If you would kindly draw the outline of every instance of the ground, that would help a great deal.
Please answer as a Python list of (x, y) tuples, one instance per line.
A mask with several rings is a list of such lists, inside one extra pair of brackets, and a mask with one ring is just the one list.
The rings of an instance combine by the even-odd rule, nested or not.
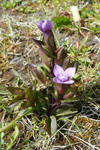
[[(62, 23), (61, 22), (61, 26), (57, 27), (56, 21), (52, 23), (56, 24), (54, 31), (58, 44), (61, 45), (68, 38), (68, 51), (71, 46), (75, 47), (75, 41), (81, 42), (85, 38), (79, 32), (74, 22), (70, 11), (70, 7), (77, 4), (80, 9), (81, 18), (83, 22), (81, 27), (81, 31), (86, 35), (88, 35), (88, 38), (86, 42), (84, 42), (83, 46), (85, 50), (80, 57), (80, 65), (78, 73), (82, 76), (77, 92), (78, 97), (80, 101), (81, 107), (81, 111), (76, 114), (76, 115), (65, 121), (65, 119), (60, 127), (58, 120), (58, 126), (59, 128), (55, 134), (50, 137), (46, 131), (45, 124), (41, 118), (35, 117), (30, 113), (17, 121), (17, 125), (18, 129), (13, 127), (0, 134), (0, 149), (4, 150), (8, 147), (7, 143), (10, 143), (12, 150), (19, 149), (27, 150), (40, 149), (52, 149), (81, 150), (79, 149), (88, 150), (100, 150), (100, 84), (100, 9), (100, 2), (95, 0), (93, 2), (93, 3), (85, 6), (86, 2), (77, 0), (71, 1), (58, 0), (48, 1), (26, 1), (22, 0), (13, 2), (15, 1), (6, 2), (1, 1), (0, 12), (1, 16), (0, 21), (0, 48), (1, 46), (0, 55), (0, 111), (1, 129), (17, 117), (16, 116), (21, 109), (20, 104), (16, 106), (15, 105), (9, 106), (9, 102), (12, 97), (9, 91), (5, 87), (11, 86), (15, 87), (19, 87), (23, 84), (30, 87), (33, 81), (34, 77), (28, 65), (28, 64), (32, 63), (36, 65), (42, 64), (37, 52), (38, 46), (34, 43), (33, 38), (42, 39), (42, 34), (37, 27), (36, 23), (43, 19), (47, 19), (52, 20), (57, 17), (62, 16), (67, 17), (71, 19), (71, 23), (67, 25)], [(12, 134), (16, 133), (15, 139), (11, 144), (10, 142)], [(89, 64), (91, 65), (85, 65), (85, 63)]]

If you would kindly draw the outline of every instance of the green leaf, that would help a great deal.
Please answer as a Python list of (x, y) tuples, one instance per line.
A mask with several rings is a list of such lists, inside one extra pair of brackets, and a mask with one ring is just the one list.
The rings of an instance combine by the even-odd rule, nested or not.
[(88, 39), (88, 35), (87, 34), (86, 38), (83, 39), (80, 43), (79, 50), (78, 50), (80, 53), (80, 49), (81, 50), (83, 45), (85, 44)]
[(4, 37), (10, 38), (10, 36), (5, 34), (0, 34)]
[(51, 116), (49, 117), (48, 117), (46, 121), (47, 121), (47, 130), (50, 135), (52, 135), (56, 132), (57, 128), (57, 121), (55, 116)]
[(48, 39), (47, 38), (48, 49), (50, 49), (50, 51), (51, 51), (54, 56), (55, 54), (55, 52), (57, 48), (56, 49), (56, 45), (54, 37), (53, 32), (50, 32)]
[(25, 98), (29, 100), (31, 106), (35, 105), (34, 104), (34, 103), (36, 96), (36, 91), (31, 89), (33, 88), (32, 87), (28, 89), (25, 95)]
[(46, 77), (47, 76), (42, 75), (44, 74), (38, 70), (37, 69), (33, 64), (29, 64), (29, 66), (35, 75), (37, 79), (39, 79), (42, 83), (46, 84), (47, 80), (48, 81)]
[(78, 80), (81, 79), (81, 75), (76, 73), (74, 76), (74, 79)]
[(59, 28), (63, 26), (67, 26), (71, 24), (71, 19), (67, 17), (62, 16), (58, 16), (58, 17), (52, 19), (52, 21), (56, 22), (55, 23), (55, 27), (54, 25), (55, 28)]
[(69, 116), (77, 113), (79, 111), (77, 109), (73, 109), (69, 108), (66, 106), (65, 108), (65, 106), (61, 108), (56, 111), (56, 116), (65, 116), (65, 115)]
[(25, 96), (23, 95), (19, 95), (17, 96), (10, 101), (9, 109), (10, 108), (15, 107), (19, 102), (25, 98)]
[(43, 41), (37, 40), (33, 38), (34, 41), (40, 48), (48, 57), (54, 57), (50, 51), (47, 47), (47, 46)]
[(51, 124), (51, 120), (49, 116), (46, 120), (46, 125), (48, 134), (51, 135), (51, 130), (50, 126)]
[(63, 63), (62, 62), (67, 55), (66, 54), (65, 50), (63, 46), (59, 46), (61, 47), (57, 50), (56, 49), (57, 55), (57, 61), (56, 59), (57, 64)]
[(11, 36), (14, 36), (14, 33), (11, 25), (9, 21), (7, 24), (8, 24), (8, 28), (10, 32)]
[(17, 95), (24, 95), (25, 93), (24, 89), (17, 87), (7, 87), (7, 88), (12, 94)]
[(96, 27), (88, 27), (91, 31), (96, 33), (100, 33), (100, 28)]
[(69, 42), (69, 40), (67, 38), (63, 43), (64, 46), (68, 46)]
[(17, 96), (11, 100), (11, 103), (17, 102), (25, 98), (24, 94), (23, 96), (21, 95), (19, 95)]
[(76, 102), (80, 100), (78, 97), (72, 97), (74, 98), (69, 98), (62, 101), (62, 104), (66, 102), (69, 102), (67, 103), (72, 102)]
[(80, 12), (81, 18), (84, 19), (88, 18), (90, 15), (93, 16), (94, 16), (95, 12), (93, 9), (83, 8), (82, 8)]
[(55, 116), (50, 116), (51, 122), (51, 135), (52, 135), (56, 132), (57, 128), (57, 121)]
[[(2, 150), (2, 147), (1, 147), (4, 142), (3, 138), (4, 134), (4, 132), (0, 133), (0, 150)], [(0, 128), (4, 127), (3, 126), (3, 121), (1, 121)]]
[(7, 149), (5, 150), (9, 150), (13, 145), (13, 144), (17, 137), (19, 133), (19, 130), (17, 126), (15, 126), (15, 130), (13, 134), (9, 139), (10, 139), (10, 143), (5, 144), (7, 145)]
[(43, 51), (41, 51), (40, 47), (38, 50), (38, 53), (40, 57), (41, 58), (43, 63), (49, 67), (51, 66), (51, 58), (46, 55)]

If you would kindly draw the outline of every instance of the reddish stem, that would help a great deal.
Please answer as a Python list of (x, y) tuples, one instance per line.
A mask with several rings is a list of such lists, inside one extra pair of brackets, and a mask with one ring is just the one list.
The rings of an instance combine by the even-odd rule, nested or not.
[(57, 106), (56, 104), (56, 106), (50, 114), (51, 115), (53, 115), (56, 110), (58, 109), (61, 104), (61, 102), (60, 100)]
[(86, 38), (86, 36), (81, 30), (79, 31), (81, 35), (85, 38)]

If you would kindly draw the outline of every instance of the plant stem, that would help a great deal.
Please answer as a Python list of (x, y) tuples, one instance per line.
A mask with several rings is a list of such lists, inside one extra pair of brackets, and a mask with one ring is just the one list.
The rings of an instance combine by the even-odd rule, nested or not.
[(56, 106), (50, 114), (51, 115), (53, 115), (56, 110), (58, 109), (61, 104), (61, 102), (60, 100), (57, 106), (56, 104)]

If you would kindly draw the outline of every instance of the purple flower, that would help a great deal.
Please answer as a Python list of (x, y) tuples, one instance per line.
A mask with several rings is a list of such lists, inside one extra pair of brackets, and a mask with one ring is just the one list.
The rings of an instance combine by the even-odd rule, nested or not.
[(36, 23), (38, 28), (44, 33), (49, 34), (53, 27), (53, 25), (51, 21), (47, 20), (41, 20), (40, 23)]
[(69, 80), (74, 76), (75, 72), (75, 67), (73, 67), (67, 68), (64, 72), (63, 68), (58, 65), (55, 65), (53, 71), (53, 72), (55, 76), (53, 79), (54, 82), (62, 84), (72, 84), (75, 82), (73, 80)]

